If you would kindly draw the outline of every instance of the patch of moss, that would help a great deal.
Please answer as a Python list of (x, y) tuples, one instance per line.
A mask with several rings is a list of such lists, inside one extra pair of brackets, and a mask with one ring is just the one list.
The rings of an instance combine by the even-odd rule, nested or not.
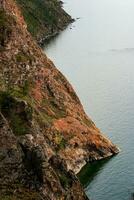
[(59, 149), (64, 149), (66, 147), (66, 143), (67, 143), (65, 139), (63, 137), (61, 141), (59, 144)]
[(30, 81), (26, 80), (25, 80), (22, 86), (20, 87), (16, 85), (13, 87), (9, 85), (8, 90), (7, 88), (7, 92), (10, 96), (23, 99), (24, 100), (28, 100), (30, 96), (29, 95), (31, 86), (32, 88), (32, 83)]
[(55, 133), (54, 141), (57, 146), (56, 150), (57, 152), (65, 148), (67, 143), (67, 142), (64, 138), (62, 134), (57, 132), (58, 133)]
[(57, 119), (61, 118), (66, 117), (66, 112), (65, 107), (61, 105), (59, 107), (55, 99), (53, 98), (49, 98), (51, 99), (43, 99), (42, 104), (42, 106), (46, 107), (47, 109), (47, 107), (52, 110), (52, 111), (54, 114), (54, 118)]
[(90, 119), (85, 118), (83, 121), (88, 127), (92, 126), (94, 124), (92, 120)]
[(32, 112), (33, 112), (31, 107), (30, 106), (24, 107), (23, 102), (20, 102), (18, 101), (14, 98), (7, 92), (0, 92), (0, 109), (2, 113), (8, 121), (12, 129), (14, 134), (18, 136), (19, 135), (21, 135), (28, 134), (30, 129), (29, 122), (32, 118)]
[(29, 133), (29, 127), (28, 127), (26, 122), (23, 120), (21, 116), (16, 114), (12, 114), (11, 116), (11, 120), (10, 123), (13, 131), (15, 135), (24, 135)]
[(21, 88), (16, 85), (17, 86), (11, 87), (13, 88), (8, 88), (8, 94), (16, 98), (22, 98), (22, 100), (25, 95), (23, 93), (23, 87)]
[(47, 127), (51, 125), (53, 123), (54, 117), (49, 115), (45, 112), (44, 111), (42, 112), (36, 109), (35, 108), (34, 117), (37, 121), (41, 127), (47, 126), (45, 127)]
[(40, 200), (42, 199), (40, 195), (39, 196), (38, 192), (30, 190), (27, 189), (21, 186), (15, 185), (12, 187), (7, 187), (7, 190), (0, 193), (0, 200)]
[(4, 200), (12, 200), (12, 198), (11, 197), (6, 195), (7, 196), (2, 196), (1, 199)]
[(23, 87), (22, 88), (22, 92), (24, 96), (27, 96), (29, 94), (30, 88), (30, 84), (28, 80), (27, 79), (24, 83)]
[[(27, 116), (28, 121), (29, 120), (33, 117), (40, 125), (44, 127), (44, 125), (46, 126), (50, 126), (55, 118), (53, 115), (49, 115), (46, 108), (46, 112), (44, 109), (41, 109), (41, 110), (37, 108), (36, 103), (29, 93), (30, 93), (30, 89), (32, 85), (33, 84), (29, 81), (25, 81), (22, 87), (15, 86), (11, 88), (8, 88), (7, 92), (0, 92), (0, 107), (5, 110), (6, 114), (7, 113), (9, 109), (9, 105), (11, 106), (12, 102), (11, 104), (12, 99), (16, 99), (15, 98), (26, 101), (29, 106), (27, 106), (25, 111)], [(20, 127), (22, 127), (21, 134), (27, 132), (27, 128), (21, 126), (24, 124), (21, 122), (24, 121), (20, 119), (20, 116), (16, 115), (13, 113), (12, 122), (13, 127), (16, 133), (19, 134), (19, 131)], [(18, 123), (13, 123), (16, 121)]]
[[(41, 108), (37, 108), (36, 104), (36, 102), (34, 107), (35, 109), (34, 116), (35, 118), (42, 127), (47, 126), (53, 125), (52, 124), (55, 119), (57, 119), (62, 118), (66, 116), (66, 111), (63, 109), (59, 109), (59, 108), (55, 101), (54, 102), (54, 98), (50, 98), (52, 99), (43, 99), (41, 106)], [(59, 146), (62, 148), (63, 147), (65, 142), (63, 140)]]
[(34, 57), (33, 56), (22, 51), (21, 51), (17, 54), (16, 55), (16, 60), (18, 63), (22, 63), (29, 62), (31, 64), (34, 59)]

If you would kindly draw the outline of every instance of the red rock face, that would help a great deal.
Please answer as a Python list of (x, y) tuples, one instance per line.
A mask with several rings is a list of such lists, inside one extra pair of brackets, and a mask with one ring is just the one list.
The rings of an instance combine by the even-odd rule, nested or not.
[[(0, 27), (0, 32), (8, 30), (8, 33), (3, 39), (0, 33), (0, 91), (0, 101), (1, 113), (14, 138), (15, 145), (19, 144), (22, 151), (27, 152), (25, 155), (27, 158), (27, 153), (33, 151), (37, 146), (44, 156), (45, 153), (45, 159), (49, 162), (53, 156), (56, 156), (63, 161), (65, 166), (65, 171), (71, 170), (75, 173), (78, 173), (81, 167), (85, 165), (87, 161), (92, 161), (102, 159), (118, 153), (118, 148), (109, 141), (106, 137), (102, 135), (100, 131), (85, 113), (79, 99), (71, 86), (66, 79), (56, 68), (52, 62), (46, 56), (33, 40), (30, 34), (27, 32), (26, 25), (20, 12), (16, 6), (13, 0), (5, 0), (3, 6), (4, 8), (0, 10), (0, 15), (3, 20), (2, 30)], [(78, 181), (74, 181), (72, 187), (67, 181), (67, 188), (63, 188), (59, 186), (60, 182), (57, 183), (58, 190), (61, 196), (66, 196), (62, 194), (72, 195), (76, 186), (76, 193), (78, 194), (81, 190)], [(82, 196), (77, 195), (72, 199), (86, 199), (82, 191)], [(36, 155), (37, 162), (39, 161), (42, 170), (43, 162)], [(38, 175), (42, 181), (39, 185), (45, 183), (43, 175)], [(62, 199), (57, 197), (51, 196), (50, 199)], [(68, 193), (68, 188), (71, 188), (72, 194)], [(50, 192), (54, 196), (54, 191), (52, 188)], [(20, 161), (21, 153), (18, 153)], [(56, 172), (60, 175), (61, 171)], [(54, 168), (54, 166), (50, 166), (50, 168)], [(65, 179), (61, 182), (66, 182)], [(45, 194), (49, 193), (46, 190)]]
[[(54, 65), (46, 56), (42, 51), (35, 43), (28, 32), (27, 32), (25, 23), (21, 15), (14, 2), (5, 0), (5, 7), (7, 14), (13, 18), (13, 21), (10, 25), (12, 31), (9, 39), (0, 55), (1, 59), (1, 72), (5, 75), (1, 78), (6, 79), (5, 87), (9, 90), (18, 90), (23, 88), (28, 93), (23, 96), (28, 96), (28, 101), (33, 101), (33, 105), (37, 115), (41, 115), (45, 125), (45, 128), (42, 121), (42, 134), (50, 140), (56, 147), (57, 145), (55, 139), (55, 133), (65, 141), (64, 148), (59, 149), (58, 153), (61, 157), (66, 158), (66, 161), (69, 168), (77, 172), (78, 166), (71, 167), (70, 162), (71, 162), (70, 158), (74, 157), (73, 163), (80, 161), (80, 157), (82, 157), (81, 162), (88, 160), (101, 159), (118, 152), (118, 149), (107, 139), (103, 136), (93, 122), (87, 117), (79, 100), (71, 85), (68, 82), (64, 76), (58, 71)], [(80, 171), (81, 166), (79, 168)]]

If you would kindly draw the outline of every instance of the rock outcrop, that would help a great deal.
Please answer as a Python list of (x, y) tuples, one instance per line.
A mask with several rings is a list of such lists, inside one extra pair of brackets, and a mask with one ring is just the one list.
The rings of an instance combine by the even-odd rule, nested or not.
[(62, 1), (56, 0), (16, 0), (16, 1), (22, 12), (28, 27), (28, 30), (41, 46), (44, 42), (48, 41), (51, 37), (53, 37), (59, 33), (59, 32), (67, 27), (67, 25), (74, 21), (69, 14), (66, 13), (62, 7)]
[(19, 199), (31, 200), (35, 199), (40, 200), (44, 199), (53, 200), (86, 200), (87, 198), (84, 193), (78, 180), (75, 175), (89, 160), (90, 162), (114, 155), (118, 152), (118, 148), (102, 135), (100, 131), (85, 113), (79, 100), (72, 87), (65, 78), (56, 68), (52, 62), (46, 56), (34, 41), (28, 32), (27, 27), (21, 14), (14, 1), (15, 0), (1, 0), (0, 3), (0, 142), (0, 199), (10, 199), (15, 200)]

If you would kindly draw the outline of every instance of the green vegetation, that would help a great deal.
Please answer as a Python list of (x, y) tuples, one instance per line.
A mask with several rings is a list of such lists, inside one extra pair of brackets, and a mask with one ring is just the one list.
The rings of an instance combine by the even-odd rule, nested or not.
[(19, 184), (15, 185), (11, 186), (13, 187), (9, 186), (8, 188), (4, 193), (4, 191), (0, 193), (0, 200), (33, 200), (37, 199), (40, 200), (42, 199), (39, 194), (35, 191), (31, 191), (25, 188), (20, 184), (18, 185)]
[(59, 109), (59, 105), (58, 107), (56, 100), (52, 97), (49, 99), (43, 99), (42, 104), (43, 107), (47, 109), (47, 108), (53, 110), (51, 111), (55, 114), (54, 115), (53, 114), (54, 118), (58, 119), (61, 118), (66, 117), (66, 111), (64, 105), (62, 105), (64, 106), (60, 105), (61, 109)]
[(13, 97), (20, 98), (24, 100), (28, 100), (31, 98), (29, 96), (30, 90), (32, 86), (32, 82), (29, 81), (31, 80), (27, 81), (29, 80), (25, 80), (22, 86), (20, 87), (16, 85), (13, 87), (10, 85), (8, 86), (7, 93)]
[(57, 152), (65, 148), (67, 143), (67, 142), (61, 133), (57, 132), (55, 134), (54, 141), (57, 146), (56, 151), (57, 149)]
[(21, 9), (26, 22), (28, 27), (29, 32), (36, 38), (38, 38), (38, 36), (44, 35), (53, 34), (54, 31), (58, 29), (59, 30), (63, 28), (62, 26), (64, 25), (65, 27), (65, 22), (68, 23), (70, 22), (71, 18), (62, 8), (60, 1), (56, 0), (16, 0)]
[(64, 149), (66, 147), (66, 143), (67, 143), (65, 139), (63, 137), (62, 139), (59, 144), (59, 146), (58, 144), (59, 149)]
[(60, 182), (64, 189), (65, 189), (70, 186), (72, 181), (68, 176), (69, 175), (67, 175), (63, 173), (62, 172), (59, 176)]
[(18, 135), (22, 135), (27, 134), (29, 133), (30, 127), (28, 120), (31, 120), (32, 118), (32, 114), (33, 110), (32, 109), (29, 105), (27, 106), (25, 106), (23, 101), (20, 101), (11, 96), (8, 92), (1, 92), (0, 95), (0, 109), (2, 113), (9, 122), (10, 125), (12, 129), (14, 134), (18, 136)]
[(13, 200), (11, 199), (13, 198), (8, 195), (0, 197), (3, 199), (1, 200)]
[(10, 123), (13, 131), (15, 135), (24, 135), (29, 133), (29, 127), (27, 125), (26, 121), (24, 120), (23, 119), (20, 115), (14, 114), (13, 114), (9, 117), (11, 117), (11, 122)]
[(94, 124), (92, 120), (90, 119), (84, 118), (83, 121), (88, 127), (92, 126)]
[(16, 61), (19, 63), (23, 63), (27, 62), (31, 64), (34, 59), (35, 58), (31, 55), (29, 55), (22, 51), (20, 51), (16, 56)]
[(27, 79), (24, 83), (24, 84), (22, 88), (22, 93), (25, 97), (26, 96), (29, 94), (30, 88), (30, 84), (28, 80)]
[(42, 127), (46, 126), (50, 126), (52, 123), (54, 119), (54, 117), (49, 115), (48, 113), (44, 111), (42, 112), (36, 109), (35, 108), (34, 116), (37, 121), (41, 127), (44, 126)]

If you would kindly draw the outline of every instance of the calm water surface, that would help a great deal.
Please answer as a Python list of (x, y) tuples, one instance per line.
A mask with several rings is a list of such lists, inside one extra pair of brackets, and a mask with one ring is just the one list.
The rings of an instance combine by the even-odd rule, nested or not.
[(122, 152), (115, 157), (107, 161), (98, 163), (91, 166), (87, 166), (82, 170), (80, 178), (85, 188), (87, 195), (93, 200), (127, 200), (131, 199), (131, 195), (134, 190), (134, 0), (65, 0), (65, 9), (75, 18), (80, 17), (80, 19), (70, 26), (50, 43), (49, 45), (45, 47), (45, 51), (49, 57), (53, 60), (58, 67), (66, 76), (73, 85), (73, 86), (81, 100), (86, 111), (92, 118), (99, 128), (115, 143), (121, 148)]

